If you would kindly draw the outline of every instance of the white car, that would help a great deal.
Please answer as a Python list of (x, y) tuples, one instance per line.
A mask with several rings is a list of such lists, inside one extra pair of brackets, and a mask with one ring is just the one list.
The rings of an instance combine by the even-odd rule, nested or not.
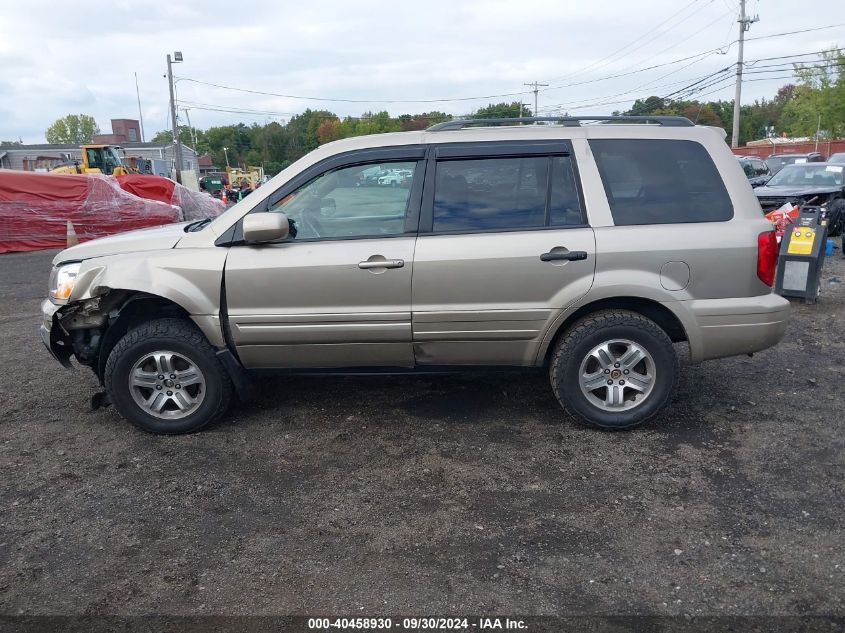
[(378, 178), (378, 184), (384, 186), (398, 186), (408, 179), (411, 175), (410, 170), (395, 170), (397, 171), (392, 171), (385, 175)]

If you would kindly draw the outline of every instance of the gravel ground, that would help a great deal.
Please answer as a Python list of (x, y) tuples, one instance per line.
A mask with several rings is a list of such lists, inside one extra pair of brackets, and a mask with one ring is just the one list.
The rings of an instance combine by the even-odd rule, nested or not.
[(786, 341), (759, 355), (684, 367), (680, 387), (663, 414), (635, 432), (596, 432), (566, 417), (555, 402), (544, 375), (261, 378), (256, 401), (236, 409), (206, 432), (190, 436), (154, 437), (133, 429), (110, 408), (92, 411), (88, 402), (97, 385), (89, 370), (63, 370), (42, 347), (36, 329), (53, 251), (0, 257), (0, 473), (0, 614), (429, 614), (659, 614), (845, 615), (844, 458), (843, 450), (845, 265), (838, 249), (827, 262), (820, 304), (796, 304)]

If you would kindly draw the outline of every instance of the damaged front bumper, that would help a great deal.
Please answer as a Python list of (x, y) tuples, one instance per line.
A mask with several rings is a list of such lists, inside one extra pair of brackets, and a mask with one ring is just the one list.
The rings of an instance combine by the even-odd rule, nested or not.
[(42, 341), (53, 357), (60, 363), (67, 368), (71, 368), (70, 358), (73, 352), (72, 348), (66, 337), (61, 334), (61, 328), (56, 322), (56, 315), (62, 306), (55, 304), (47, 298), (41, 303), (42, 319), (42, 323), (40, 327), (40, 333)]

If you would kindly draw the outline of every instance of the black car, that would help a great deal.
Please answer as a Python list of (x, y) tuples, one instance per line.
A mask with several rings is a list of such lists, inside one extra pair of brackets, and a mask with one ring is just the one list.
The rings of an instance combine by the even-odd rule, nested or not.
[(765, 214), (788, 203), (800, 206), (804, 204), (820, 205), (827, 210), (828, 224), (828, 233), (833, 236), (840, 233), (845, 222), (845, 165), (825, 163), (806, 163), (785, 166), (768, 181), (765, 186), (758, 187), (754, 191)]
[(824, 162), (825, 158), (823, 155), (817, 152), (811, 152), (809, 153), (790, 153), (772, 154), (766, 160), (768, 167), (774, 174), (787, 165), (809, 163), (815, 163)]
[(737, 156), (737, 160), (744, 171), (752, 187), (757, 187), (766, 183), (772, 175), (772, 173), (766, 162), (758, 158), (750, 156)]

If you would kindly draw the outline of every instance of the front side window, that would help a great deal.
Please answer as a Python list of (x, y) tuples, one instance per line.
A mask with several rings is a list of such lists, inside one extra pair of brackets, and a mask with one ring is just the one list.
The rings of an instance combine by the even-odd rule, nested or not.
[(733, 206), (721, 177), (707, 151), (701, 144), (692, 141), (661, 139), (597, 139), (589, 142), (598, 166), (615, 224), (624, 225), (687, 223), (726, 221), (733, 217)]
[(284, 212), (297, 230), (295, 240), (329, 238), (376, 237), (403, 233), (409, 204), (410, 191), (416, 169), (416, 161), (405, 161), (351, 166), (328, 171), (289, 194), (270, 208), (271, 212)]
[(436, 168), (432, 231), (471, 231), (529, 229), (553, 225), (583, 224), (573, 172), (569, 157), (533, 156), (450, 160), (438, 161)]

